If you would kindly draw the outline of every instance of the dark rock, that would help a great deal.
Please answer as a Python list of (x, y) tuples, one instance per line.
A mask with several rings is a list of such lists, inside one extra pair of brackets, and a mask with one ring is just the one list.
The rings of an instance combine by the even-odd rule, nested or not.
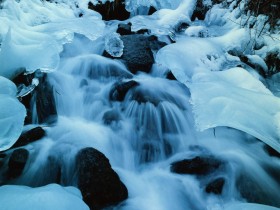
[(157, 11), (155, 7), (151, 6), (150, 7), (148, 13), (148, 15), (151, 15)]
[(29, 154), (28, 150), (24, 149), (20, 148), (22, 149), (17, 149), (12, 152), (14, 153), (12, 153), (8, 163), (8, 174), (9, 178), (15, 178), (21, 175), (23, 171), (25, 166), (28, 159)]
[(124, 44), (124, 48), (122, 58), (130, 71), (135, 74), (137, 71), (150, 72), (152, 66), (154, 62), (153, 54), (150, 48), (149, 42), (147, 37), (143, 35), (139, 35), (138, 34), (134, 35), (126, 35), (121, 37), (122, 40)]
[(115, 0), (111, 2), (110, 1), (106, 1), (104, 4), (99, 0), (97, 4), (95, 5), (90, 2), (88, 4), (88, 8), (95, 11), (99, 12), (102, 16), (102, 19), (107, 21), (112, 20), (125, 20), (129, 18), (130, 17), (130, 13), (125, 9), (125, 1), (123, 0)]
[(129, 35), (134, 33), (131, 31), (131, 23), (126, 24), (120, 23), (122, 24), (118, 24), (118, 28), (116, 32), (120, 34), (121, 35)]
[(175, 173), (182, 174), (202, 175), (207, 175), (213, 172), (219, 168), (223, 163), (219, 160), (212, 156), (208, 156), (200, 157), (198, 156), (192, 159), (186, 159), (172, 163), (171, 166), (171, 171)]
[(41, 127), (36, 127), (22, 134), (21, 135), (17, 141), (13, 146), (13, 148), (23, 146), (38, 140), (44, 137), (46, 133), (45, 134), (45, 130)]
[(133, 80), (126, 82), (119, 82), (115, 83), (110, 91), (109, 95), (109, 99), (113, 101), (123, 101), (128, 91), (136, 86), (140, 85), (139, 84), (139, 83)]
[(141, 29), (135, 32), (138, 34), (148, 34), (152, 32), (148, 29)]
[(267, 145), (264, 145), (264, 150), (271, 156), (277, 157), (280, 158), (280, 153), (271, 147)]
[(272, 75), (277, 73), (280, 72), (279, 68), (280, 64), (280, 54), (276, 53), (270, 53), (266, 56), (265, 61), (268, 67), (268, 75), (266, 76), (272, 76)]
[(162, 47), (166, 45), (165, 43), (158, 41), (156, 37), (154, 36), (146, 36), (138, 34), (135, 34), (131, 35), (125, 35), (121, 37), (122, 40), (124, 44), (124, 48), (122, 57), (121, 57), (124, 61), (128, 68), (132, 73), (136, 73), (137, 71), (150, 72), (152, 66), (154, 62), (154, 58), (153, 55), (152, 50), (158, 50)]
[(221, 177), (219, 178), (218, 178), (209, 183), (206, 187), (205, 191), (208, 193), (221, 194), (223, 189), (223, 187), (225, 183), (225, 179)]
[(4, 153), (0, 153), (0, 157), (1, 159), (6, 157), (7, 155)]
[(88, 204), (91, 209), (98, 210), (109, 206), (114, 205), (128, 198), (128, 192), (126, 187), (121, 181), (119, 177), (116, 172), (112, 169), (108, 159), (106, 158), (104, 154), (93, 148), (84, 148), (77, 153), (76, 160), (76, 168), (78, 179), (78, 187), (81, 191), (83, 196), (83, 200)]
[(44, 75), (41, 79), (40, 77), (40, 82), (37, 88), (35, 93), (36, 105), (37, 114), (39, 123), (52, 123), (56, 122), (57, 118), (57, 113), (54, 96), (53, 93), (53, 89), (47, 80), (47, 75)]
[(179, 33), (185, 31), (190, 25), (186, 22), (181, 22), (177, 24), (174, 29), (175, 31), (175, 32)]
[(20, 84), (24, 84), (25, 86), (29, 86), (32, 82), (33, 77), (34, 79), (34, 74), (27, 74), (23, 73), (26, 71), (24, 69), (24, 72), (20, 74), (13, 79), (13, 82), (18, 86)]
[(110, 111), (105, 112), (102, 119), (103, 119), (104, 124), (109, 125), (114, 122), (119, 122), (117, 121), (121, 120), (121, 117), (119, 113), (115, 110), (108, 110)]
[(200, 20), (204, 20), (205, 18), (205, 16), (208, 10), (209, 10), (209, 6), (205, 5), (203, 2), (203, 0), (197, 0), (196, 6), (191, 18), (191, 19), (193, 22), (196, 18)]
[(176, 78), (172, 72), (173, 71), (168, 71), (166, 75), (166, 78), (170, 80), (178, 80)]
[[(262, 66), (251, 62), (249, 58), (241, 52), (239, 52), (235, 50), (231, 50), (227, 52), (230, 53), (228, 54), (239, 57), (240, 61), (244, 63), (258, 72), (261, 76), (265, 77), (266, 75), (265, 71)], [(246, 68), (246, 65), (245, 67), (241, 65), (242, 68)]]

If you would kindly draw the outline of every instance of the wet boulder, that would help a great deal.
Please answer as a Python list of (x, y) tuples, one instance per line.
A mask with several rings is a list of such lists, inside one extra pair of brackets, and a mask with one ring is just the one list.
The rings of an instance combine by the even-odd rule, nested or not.
[(109, 95), (109, 99), (113, 101), (123, 101), (128, 91), (133, 88), (139, 85), (139, 83), (133, 80), (126, 82), (119, 82), (115, 83), (110, 91)]
[(36, 127), (22, 134), (21, 135), (17, 141), (13, 146), (14, 147), (18, 147), (23, 146), (38, 140), (44, 137), (46, 134), (45, 130), (41, 127)]
[(122, 24), (118, 24), (118, 28), (116, 32), (120, 34), (121, 35), (129, 35), (134, 33), (131, 31), (131, 23), (126, 24), (120, 23)]
[(222, 194), (224, 183), (225, 185), (225, 179), (221, 177), (220, 177), (216, 179), (215, 179), (209, 183), (207, 185), (205, 189), (206, 192), (209, 193), (218, 194), (216, 195)]
[(119, 122), (117, 121), (121, 120), (121, 117), (118, 111), (116, 110), (110, 110), (106, 112), (105, 112), (102, 119), (103, 119), (104, 124), (106, 125), (110, 125), (114, 122)]
[(119, 177), (117, 173), (112, 169), (109, 161), (104, 154), (97, 150), (93, 148), (84, 148), (77, 153), (76, 160), (76, 167), (78, 182), (78, 188), (80, 189), (83, 196), (83, 200), (88, 204), (91, 209), (98, 210), (110, 206), (115, 205), (124, 200), (128, 198), (128, 192), (126, 186), (122, 182)]
[(197, 156), (191, 159), (186, 159), (178, 161), (175, 162), (171, 164), (171, 166), (170, 170), (175, 173), (182, 174), (201, 175), (207, 175), (212, 173), (218, 169), (223, 165), (223, 162), (213, 156)]
[(130, 13), (125, 9), (125, 1), (123, 0), (106, 1), (103, 4), (101, 0), (98, 0), (98, 4), (94, 4), (91, 2), (88, 3), (88, 8), (97, 12), (101, 14), (102, 15), (102, 19), (107, 21), (112, 20), (125, 20), (129, 18), (130, 17)]
[(25, 166), (28, 159), (29, 154), (28, 150), (21, 148), (13, 151), (9, 159), (8, 166), (8, 177), (11, 178), (15, 178), (21, 175), (23, 171)]
[(157, 37), (153, 36), (147, 36), (140, 34), (135, 34), (131, 35), (127, 35), (121, 36), (121, 38), (124, 44), (123, 54), (121, 58), (124, 62), (130, 71), (134, 74), (139, 71), (143, 71), (144, 72), (149, 73), (151, 69), (154, 62), (153, 52), (151, 51), (156, 51), (160, 49), (162, 47), (166, 45), (166, 44), (157, 40)]
[(57, 118), (57, 113), (54, 96), (52, 87), (48, 81), (47, 79), (47, 75), (44, 75), (41, 79), (40, 77), (40, 82), (38, 86), (34, 95), (36, 102), (36, 107), (38, 119), (39, 124), (40, 123), (52, 123), (56, 122)]
[(173, 73), (171, 73), (173, 72), (169, 70), (166, 74), (166, 79), (171, 80), (177, 80)]

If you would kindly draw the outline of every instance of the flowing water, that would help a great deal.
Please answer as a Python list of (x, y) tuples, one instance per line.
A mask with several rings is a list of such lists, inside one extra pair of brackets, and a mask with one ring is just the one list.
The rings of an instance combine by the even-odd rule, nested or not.
[[(83, 52), (76, 52), (75, 42), (66, 46), (62, 55), (62, 62), (58, 72), (49, 74), (49, 80), (54, 90), (56, 105), (59, 117), (57, 125), (47, 128), (48, 137), (34, 145), (40, 151), (31, 166), (18, 183), (26, 183), (32, 186), (39, 186), (56, 179), (54, 172), (60, 169), (61, 183), (66, 185), (75, 183), (73, 164), (75, 155), (79, 149), (86, 147), (93, 147), (104, 153), (127, 187), (129, 192), (129, 198), (114, 209), (137, 210), (168, 210), (172, 209), (183, 210), (223, 209), (228, 203), (241, 202), (246, 202), (244, 195), (253, 202), (259, 202), (279, 206), (279, 161), (275, 158), (269, 156), (263, 149), (263, 143), (244, 133), (233, 129), (220, 127), (202, 132), (195, 131), (192, 109), (189, 102), (190, 93), (187, 87), (177, 81), (165, 79), (162, 75), (162, 69), (155, 65), (152, 74), (142, 73), (132, 76), (123, 64), (116, 60), (109, 59), (101, 56), (104, 44), (102, 40), (95, 40), (90, 49)], [(212, 173), (205, 176), (183, 175), (170, 172), (170, 164), (175, 161), (205, 155), (211, 155), (223, 161), (224, 165)], [(116, 82), (133, 80), (140, 84), (128, 90), (123, 102), (110, 100), (110, 92)], [(225, 181), (221, 196), (205, 192), (206, 185), (215, 179), (223, 177)], [(77, 36), (75, 40), (84, 46), (83, 37)], [(51, 168), (56, 164), (60, 165), (61, 169)]]
[[(23, 175), (12, 183), (33, 186), (40, 186), (57, 181), (63, 185), (73, 185), (76, 181), (74, 168), (75, 156), (80, 149), (86, 147), (93, 147), (104, 153), (128, 189), (129, 198), (114, 209), (129, 210), (212, 210), (223, 209), (228, 203), (243, 202), (259, 202), (280, 207), (279, 196), (280, 182), (279, 159), (269, 156), (264, 149), (264, 144), (253, 137), (235, 129), (224, 127), (219, 127), (202, 132), (196, 131), (194, 119), (190, 102), (190, 93), (187, 87), (178, 81), (166, 79), (163, 72), (165, 70), (155, 64), (151, 74), (141, 73), (133, 76), (120, 61), (103, 57), (104, 43), (103, 38), (92, 42), (82, 36), (76, 35), (73, 43), (64, 45), (64, 50), (61, 54), (61, 63), (58, 71), (49, 74), (48, 79), (53, 88), (58, 116), (57, 124), (50, 127), (45, 127), (48, 136), (42, 140), (27, 146), (31, 153), (31, 157)], [(171, 173), (170, 166), (173, 162), (205, 155), (211, 156), (222, 161), (223, 165), (212, 173), (200, 176)], [(127, 91), (123, 101), (114, 101), (109, 98), (115, 83), (127, 82), (132, 80), (140, 83)], [(225, 182), (221, 195), (205, 192), (206, 185), (218, 178), (224, 178)]]

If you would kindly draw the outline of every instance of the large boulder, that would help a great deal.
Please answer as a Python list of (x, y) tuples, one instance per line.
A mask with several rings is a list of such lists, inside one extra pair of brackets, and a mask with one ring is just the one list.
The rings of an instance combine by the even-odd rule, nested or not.
[(130, 35), (125, 35), (121, 36), (121, 38), (124, 44), (123, 54), (121, 58), (125, 62), (130, 72), (135, 73), (139, 71), (147, 72), (148, 73), (151, 69), (154, 62), (154, 59), (152, 50), (155, 51), (159, 50), (161, 48), (166, 45), (166, 44), (157, 40), (157, 37), (153, 36), (147, 36), (140, 34), (134, 34)]
[(128, 198), (128, 192), (126, 186), (123, 184), (118, 175), (111, 167), (109, 160), (99, 151), (93, 148), (84, 148), (77, 153), (76, 160), (76, 168), (78, 179), (78, 187), (81, 191), (83, 196), (84, 201), (89, 205), (91, 209), (98, 210), (109, 206), (114, 205)]
[(90, 9), (98, 12), (102, 15), (102, 19), (107, 21), (112, 20), (125, 20), (129, 18), (130, 17), (130, 13), (125, 9), (125, 1), (123, 0), (119, 0), (109, 1), (109, 0), (104, 3), (101, 3), (103, 2), (99, 0), (97, 4), (95, 4), (95, 5), (91, 2), (88, 3), (88, 8)]
[(175, 162), (171, 164), (171, 171), (175, 173), (182, 174), (201, 175), (207, 175), (211, 173), (220, 168), (223, 164), (223, 162), (213, 156), (209, 155), (210, 156), (197, 156), (191, 159), (186, 159), (178, 161)]

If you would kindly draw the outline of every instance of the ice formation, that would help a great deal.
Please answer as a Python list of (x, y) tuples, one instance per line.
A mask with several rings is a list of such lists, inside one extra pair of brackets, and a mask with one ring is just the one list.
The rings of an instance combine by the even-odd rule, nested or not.
[(110, 34), (105, 38), (105, 48), (106, 52), (112, 56), (113, 57), (121, 57), (123, 53), (123, 50), (124, 46), (123, 42), (120, 37), (120, 34), (114, 32)]
[(1, 209), (10, 210), (17, 210), (21, 209), (36, 210), (40, 209), (49, 210), (59, 209), (60, 210), (89, 210), (89, 207), (83, 202), (82, 197), (80, 192), (77, 188), (73, 187), (62, 187), (56, 184), (52, 184), (36, 188), (32, 188), (25, 186), (20, 186), (6, 185), (0, 187), (0, 195)]
[(17, 89), (15, 85), (9, 80), (5, 78), (0, 76), (0, 151), (8, 149), (14, 144), (20, 135), (22, 131), (25, 117), (26, 113), (25, 107), (20, 103), (16, 97)]
[[(78, 8), (72, 0), (66, 3), (58, 0), (56, 5), (47, 1), (31, 0), (24, 1), (5, 1), (1, 3), (0, 18), (1, 25), (0, 32), (0, 40), (2, 40), (0, 55), (0, 75), (9, 78), (13, 78), (25, 68), (27, 72), (33, 72), (38, 69), (46, 72), (55, 70), (59, 64), (60, 59), (59, 54), (62, 50), (64, 44), (72, 41), (75, 33), (81, 34), (93, 40), (101, 36), (105, 25), (101, 20), (100, 14), (87, 9), (87, 4), (81, 2)], [(79, 13), (83, 13), (84, 17), (78, 17)], [(36, 59), (33, 58), (36, 54)]]

